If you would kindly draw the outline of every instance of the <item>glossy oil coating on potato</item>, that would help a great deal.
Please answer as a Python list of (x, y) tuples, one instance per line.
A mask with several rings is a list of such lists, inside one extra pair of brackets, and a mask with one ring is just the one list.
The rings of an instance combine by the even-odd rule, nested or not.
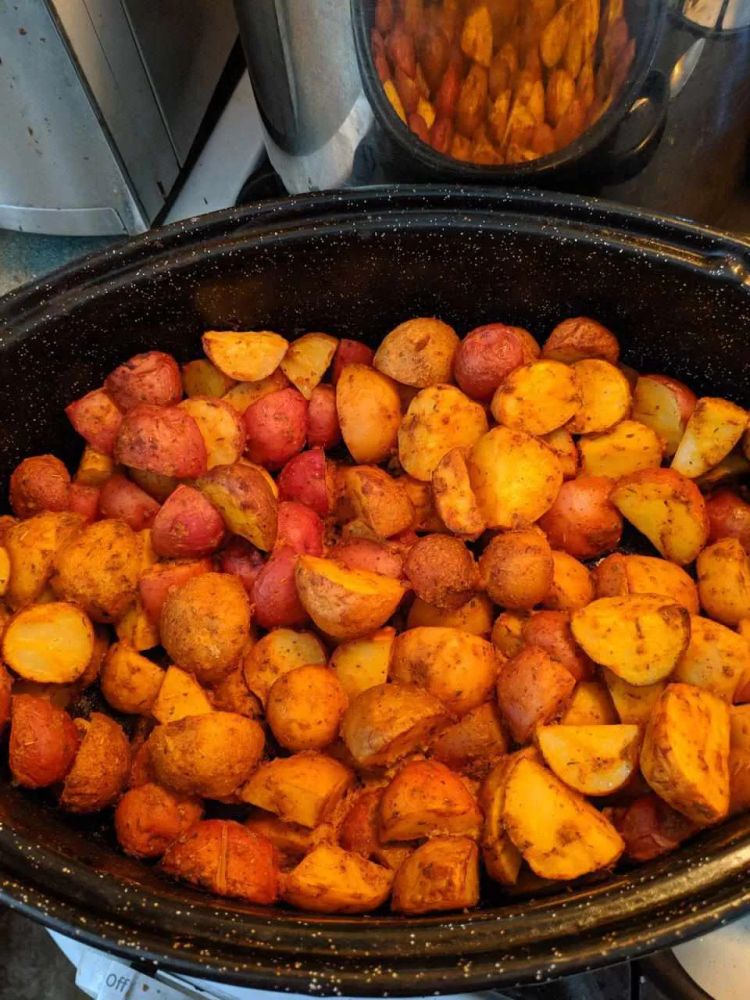
[[(163, 859), (157, 871), (218, 895), (336, 915), (392, 911), (420, 915), (475, 906), (486, 875), (503, 892), (524, 892), (537, 879), (570, 880), (667, 853), (723, 817), (750, 808), (750, 440), (745, 409), (732, 400), (701, 397), (666, 374), (641, 375), (621, 359), (617, 337), (595, 319), (579, 315), (557, 324), (542, 351), (527, 329), (491, 321), (466, 333), (437, 318), (405, 318), (378, 348), (316, 331), (292, 339), (267, 331), (206, 333), (207, 357), (182, 365), (156, 350), (131, 358), (65, 410), (86, 446), (71, 470), (52, 455), (29, 456), (10, 474), (12, 514), (0, 515), (0, 715), (12, 782), (73, 813), (105, 812), (123, 851), (138, 859)], [(504, 14), (492, 5), (377, 1), (378, 65), (413, 130), (456, 156), (485, 160), (502, 133), (514, 158), (555, 148), (597, 96), (594, 2), (535, 0), (519, 16), (530, 37), (488, 50), (486, 34)], [(436, 24), (416, 38), (413, 25), (452, 8), (452, 54)], [(483, 134), (466, 132), (487, 111)], [(440, 89), (433, 109), (422, 86)]]

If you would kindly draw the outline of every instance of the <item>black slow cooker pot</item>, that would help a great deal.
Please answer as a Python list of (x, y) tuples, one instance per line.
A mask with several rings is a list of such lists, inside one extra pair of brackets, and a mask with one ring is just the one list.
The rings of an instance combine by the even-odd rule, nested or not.
[[(100, 384), (107, 371), (137, 351), (159, 347), (184, 360), (196, 355), (205, 328), (277, 329), (290, 336), (313, 328), (374, 343), (398, 322), (412, 315), (439, 315), (462, 331), (496, 319), (529, 327), (541, 340), (560, 317), (590, 313), (619, 333), (626, 363), (680, 377), (696, 389), (750, 404), (750, 244), (691, 225), (595, 202), (522, 191), (403, 188), (306, 196), (223, 213), (161, 230), (67, 268), (0, 301), (0, 490), (6, 495), (8, 475), (21, 456), (51, 451), (74, 463), (78, 447), (61, 412), (67, 402)], [(472, 990), (545, 979), (642, 955), (705, 931), (750, 909), (750, 816), (738, 817), (700, 835), (666, 858), (590, 881), (514, 898), (488, 882), (477, 911), (415, 918), (380, 913), (363, 917), (325, 917), (222, 900), (161, 879), (157, 871), (118, 854), (106, 822), (62, 815), (47, 797), (14, 790), (5, 773), (0, 779), (0, 899), (52, 927), (119, 954), (154, 961), (173, 970), (258, 987), (350, 995), (401, 995)]]

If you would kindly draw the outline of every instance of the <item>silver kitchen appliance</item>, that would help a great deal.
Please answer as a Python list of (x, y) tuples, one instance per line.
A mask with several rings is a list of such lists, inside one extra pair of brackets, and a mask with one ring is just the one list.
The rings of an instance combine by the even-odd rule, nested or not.
[(64, 235), (102, 235), (145, 231), (165, 204), (180, 177), (217, 84), (226, 65), (238, 31), (230, 0), (0, 0), (0, 228)]

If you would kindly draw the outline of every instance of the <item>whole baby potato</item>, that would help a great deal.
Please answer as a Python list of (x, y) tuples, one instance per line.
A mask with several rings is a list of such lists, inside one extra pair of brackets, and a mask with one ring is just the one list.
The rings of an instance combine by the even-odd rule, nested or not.
[(44, 511), (62, 512), (69, 508), (70, 475), (64, 464), (55, 456), (47, 454), (24, 459), (13, 471), (10, 481), (10, 504), (17, 517), (27, 518)]
[(139, 572), (139, 558), (136, 534), (122, 521), (108, 519), (92, 523), (59, 550), (55, 559), (55, 573), (51, 581), (53, 589), (62, 598), (79, 604), (94, 621), (107, 623), (115, 621), (122, 616), (135, 597)]
[(264, 736), (260, 723), (235, 713), (217, 711), (208, 714), (191, 716), (156, 727), (148, 740), (150, 759), (157, 782), (180, 794), (220, 799), (231, 795), (250, 775), (260, 761), (264, 747)]
[(159, 627), (162, 644), (174, 662), (194, 673), (200, 682), (209, 684), (219, 681), (237, 661), (249, 637), (250, 623), (250, 605), (242, 583), (231, 574), (205, 573), (188, 580), (183, 586), (175, 588), (168, 593), (161, 612)]
[(479, 560), (479, 571), (488, 594), (496, 604), (509, 609), (529, 609), (542, 602), (550, 591), (553, 578), (553, 561), (551, 548), (545, 536), (537, 529), (531, 528), (498, 534), (492, 539)]
[(477, 571), (472, 554), (460, 539), (444, 534), (432, 534), (421, 538), (410, 548), (404, 564), (404, 571), (418, 597), (430, 605), (449, 610), (457, 609), (467, 602), (476, 591), (478, 582)]
[(251, 404), (245, 411), (243, 417), (246, 434), (246, 451), (251, 461), (270, 469), (278, 469), (303, 449), (307, 432), (307, 401), (299, 391), (293, 388), (286, 388), (266, 395)]
[(613, 483), (608, 477), (584, 476), (563, 483), (552, 506), (539, 520), (539, 525), (547, 536), (552, 548), (563, 551), (579, 559), (587, 559), (602, 555), (614, 549), (619, 543), (623, 524), (621, 515), (610, 500)]
[(122, 411), (127, 411), (142, 403), (158, 406), (169, 406), (178, 402), (182, 397), (182, 380), (179, 367), (173, 357), (161, 351), (151, 351), (135, 356), (113, 370), (105, 381), (105, 389), (116, 405)]
[(68, 713), (45, 698), (27, 694), (14, 694), (11, 700), (10, 716), (9, 765), (14, 782), (22, 787), (33, 788), (45, 787), (62, 781), (72, 765), (79, 745), (79, 737), (72, 719)]
[(332, 743), (337, 738), (340, 721), (349, 702), (335, 672), (325, 665), (317, 664), (307, 664), (293, 669), (281, 675), (270, 688), (266, 704), (266, 719), (276, 740), (285, 748), (293, 751), (306, 750), (320, 750)]
[(118, 804), (114, 816), (115, 830), (118, 842), (126, 854), (139, 858), (153, 858), (161, 856), (170, 844), (201, 819), (203, 812), (202, 804), (194, 799), (179, 796), (155, 783), (149, 782), (125, 792)]

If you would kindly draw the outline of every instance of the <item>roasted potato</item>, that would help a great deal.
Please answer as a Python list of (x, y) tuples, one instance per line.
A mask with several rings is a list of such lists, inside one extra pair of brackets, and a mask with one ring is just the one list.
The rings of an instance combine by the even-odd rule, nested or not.
[(292, 384), (307, 400), (311, 399), (314, 389), (319, 384), (332, 361), (338, 345), (337, 338), (323, 333), (308, 333), (298, 338), (290, 344), (280, 364), (280, 368)]
[(613, 825), (577, 792), (567, 786), (541, 764), (533, 759), (521, 758), (514, 763), (506, 780), (502, 817), (506, 831), (534, 873), (541, 877), (556, 880), (576, 878), (593, 871), (612, 867), (624, 850), (624, 842)]
[(602, 555), (616, 547), (619, 543), (622, 531), (622, 519), (611, 499), (613, 484), (608, 478), (583, 475), (563, 483), (552, 504), (539, 520), (539, 526), (546, 534), (553, 549), (561, 550), (578, 559), (589, 559)]
[(618, 716), (611, 697), (605, 685), (599, 681), (583, 680), (577, 684), (566, 710), (560, 720), (560, 725), (579, 726), (595, 726), (612, 725), (618, 722)]
[(73, 721), (69, 714), (46, 698), (17, 693), (12, 695), (10, 702), (10, 718), (9, 761), (11, 774), (15, 783), (28, 788), (41, 788), (61, 782), (69, 771), (78, 749), (80, 738)]
[(522, 527), (536, 521), (553, 505), (562, 485), (562, 469), (556, 455), (540, 441), (523, 432), (501, 427), (496, 427), (481, 436), (472, 449), (469, 459), (469, 474), (480, 511), (488, 527), (505, 529)]
[(79, 679), (85, 673), (94, 653), (95, 645), (94, 629), (87, 615), (75, 604), (63, 602), (34, 604), (17, 612), (6, 625), (2, 637), (2, 658), (5, 664), (19, 676), (27, 680), (42, 683), (67, 684)]
[(664, 468), (642, 470), (622, 478), (611, 491), (610, 500), (623, 516), (645, 535), (658, 551), (666, 558), (683, 566), (693, 561), (706, 543), (709, 527), (705, 501), (694, 483), (673, 470)]
[(750, 645), (744, 637), (717, 622), (694, 614), (690, 619), (690, 642), (678, 661), (672, 676), (673, 680), (705, 689), (731, 704), (739, 684), (750, 669)]
[(543, 607), (553, 610), (566, 611), (573, 611), (586, 606), (594, 597), (594, 584), (591, 573), (585, 565), (566, 552), (552, 550), (553, 568), (552, 584), (542, 603)]
[(243, 656), (243, 671), (245, 682), (249, 690), (265, 705), (270, 688), (284, 673), (301, 666), (311, 664), (326, 664), (326, 652), (320, 640), (313, 633), (285, 628), (279, 628), (271, 631), (248, 649)]
[(181, 586), (193, 577), (212, 570), (212, 562), (208, 559), (171, 562), (161, 562), (149, 567), (138, 579), (138, 593), (142, 605), (152, 622), (158, 623), (163, 605), (168, 593), (173, 589)]
[(651, 793), (637, 798), (626, 807), (620, 810), (615, 810), (614, 822), (625, 843), (625, 854), (632, 860), (641, 862), (651, 860), (673, 850), (696, 831), (696, 826), (686, 817), (672, 808), (655, 794)]
[(631, 392), (629, 384), (622, 372), (608, 361), (595, 358), (588, 358), (572, 363), (572, 369), (579, 388), (581, 404), (567, 426), (572, 433), (585, 434), (607, 431), (628, 416), (631, 405)]
[(347, 749), (358, 766), (365, 768), (388, 766), (410, 753), (427, 745), (434, 730), (447, 721), (448, 715), (442, 703), (426, 691), (411, 685), (388, 683), (368, 688), (352, 699), (341, 723), (341, 734)]
[(724, 399), (705, 397), (698, 400), (688, 420), (672, 461), (671, 468), (692, 480), (705, 473), (729, 454), (742, 436), (747, 426), (747, 412), (742, 408)]
[(401, 421), (401, 409), (400, 400), (395, 384), (391, 379), (366, 364), (347, 364), (341, 371), (336, 386), (336, 407), (343, 440), (356, 463), (372, 463), (384, 461), (395, 447)]
[(125, 786), (130, 771), (130, 747), (124, 731), (114, 720), (100, 713), (92, 712), (87, 722), (77, 721), (83, 731), (80, 744), (71, 768), (65, 777), (59, 803), (67, 811), (78, 813), (90, 813), (97, 812), (115, 803)]
[(177, 721), (159, 725), (153, 731), (148, 741), (151, 764), (158, 782), (178, 793), (220, 799), (232, 795), (249, 777), (260, 761), (264, 746), (263, 730), (257, 722), (237, 714), (217, 711), (209, 714), (185, 717)]
[(127, 790), (118, 803), (114, 815), (114, 825), (118, 843), (127, 854), (137, 858), (156, 858), (161, 856), (169, 846), (202, 818), (203, 810), (201, 803), (194, 799), (178, 796), (155, 783), (147, 783)]
[(576, 478), (579, 468), (579, 453), (575, 441), (569, 431), (564, 428), (560, 428), (550, 433), (542, 436), (541, 440), (550, 448), (559, 460), (565, 480)]
[(184, 393), (188, 398), (205, 397), (213, 399), (222, 397), (236, 385), (235, 381), (224, 374), (210, 361), (206, 359), (197, 359), (183, 365), (181, 371), (182, 382)]
[(491, 409), (493, 416), (499, 424), (537, 436), (546, 435), (568, 423), (576, 414), (581, 403), (581, 399), (575, 375), (572, 368), (557, 361), (541, 360), (518, 367), (511, 372), (500, 385), (492, 398)]
[(428, 604), (447, 610), (455, 610), (466, 604), (479, 587), (479, 578), (472, 554), (460, 539), (445, 534), (432, 534), (420, 538), (410, 549), (404, 563), (404, 572), (417, 596)]
[(672, 457), (677, 450), (697, 401), (695, 394), (682, 383), (662, 375), (645, 375), (638, 378), (633, 394), (633, 419), (653, 429), (662, 441), (665, 457)]
[(107, 457), (112, 456), (122, 420), (122, 413), (111, 397), (105, 390), (100, 388), (93, 391), (69, 404), (65, 409), (65, 413), (76, 432), (86, 441), (88, 446)]
[(332, 654), (330, 663), (348, 699), (352, 699), (367, 689), (386, 682), (388, 675), (395, 632), (395, 629), (383, 629), (368, 637), (339, 644)]
[(509, 658), (515, 656), (520, 652), (524, 645), (522, 634), (523, 627), (528, 617), (528, 613), (510, 611), (501, 613), (494, 622), (491, 634), (491, 640), (497, 651), (503, 656)]
[(528, 741), (537, 726), (549, 723), (562, 715), (575, 687), (575, 678), (568, 669), (542, 649), (537, 647), (527, 646), (500, 667), (497, 682), (497, 699), (503, 717), (514, 740), (522, 744)]
[(466, 908), (477, 904), (479, 896), (478, 848), (472, 839), (464, 837), (433, 837), (407, 857), (398, 870), (394, 879), (391, 907), (396, 913), (415, 914)]
[(452, 380), (453, 361), (460, 342), (455, 330), (447, 324), (435, 318), (416, 318), (401, 323), (385, 336), (374, 355), (373, 363), (374, 367), (397, 382), (420, 388), (446, 383)]
[(467, 461), (467, 450), (462, 448), (455, 448), (444, 454), (432, 473), (432, 492), (437, 513), (448, 530), (454, 534), (464, 536), (470, 540), (479, 536), (484, 530), (486, 526), (480, 511), (472, 488)]
[[(213, 705), (207, 693), (199, 684), (193, 675), (171, 664), (163, 674), (157, 694), (150, 706), (150, 711), (157, 722), (164, 724), (178, 721), (186, 717), (209, 714), (213, 709)], [(217, 704), (216, 708), (221, 708), (225, 711), (233, 711)]]
[(245, 444), (245, 426), (241, 417), (230, 404), (221, 399), (196, 396), (183, 401), (178, 405), (195, 420), (203, 439), (206, 450), (206, 464), (208, 469), (221, 465), (233, 464), (241, 458)]
[(487, 418), (483, 407), (470, 399), (454, 386), (442, 384), (431, 386), (422, 390), (412, 400), (398, 430), (398, 453), (401, 464), (408, 474), (417, 479), (430, 482), (435, 469), (446, 454), (454, 448), (473, 447), (487, 432)]
[(391, 676), (398, 682), (423, 688), (440, 701), (453, 716), (460, 716), (481, 704), (489, 698), (497, 677), (498, 664), (492, 644), (478, 636), (455, 629), (440, 627), (420, 627), (406, 630), (396, 637), (393, 646), (390, 669)]
[(602, 668), (602, 676), (605, 681), (620, 722), (624, 724), (633, 724), (644, 725), (648, 720), (655, 704), (666, 686), (667, 681), (663, 680), (643, 685), (632, 684), (620, 677), (609, 669)]
[(246, 454), (251, 461), (271, 470), (279, 469), (304, 447), (307, 431), (307, 402), (300, 392), (293, 388), (286, 388), (263, 396), (251, 404), (243, 413), (246, 438)]
[(116, 711), (133, 714), (145, 714), (153, 707), (165, 677), (165, 671), (155, 663), (140, 654), (126, 643), (118, 642), (110, 647), (105, 658), (101, 673), (100, 682), (102, 693), (107, 701)]
[(328, 556), (349, 570), (364, 570), (397, 579), (403, 577), (403, 557), (399, 548), (395, 543), (384, 543), (365, 538), (352, 537), (337, 544), (329, 550)]
[(520, 637), (524, 643), (545, 650), (551, 657), (564, 665), (578, 681), (590, 678), (592, 665), (590, 659), (575, 643), (570, 626), (570, 613), (562, 611), (545, 610), (535, 612), (524, 621)]
[(728, 813), (730, 792), (728, 763), (730, 739), (729, 706), (710, 692), (687, 684), (673, 683), (667, 686), (656, 702), (646, 726), (640, 757), (640, 766), (644, 777), (653, 790), (671, 806), (699, 825), (707, 825), (723, 818)]
[(477, 776), (487, 771), (495, 760), (507, 751), (507, 739), (497, 706), (491, 702), (485, 702), (468, 712), (457, 721), (449, 724), (437, 732), (430, 745), (430, 753), (436, 759), (454, 770)]
[(339, 380), (341, 373), (346, 366), (356, 364), (371, 367), (375, 352), (368, 346), (358, 341), (342, 338), (338, 343), (333, 362), (331, 373), (331, 382), (335, 387)]
[(575, 640), (595, 662), (607, 667), (630, 684), (647, 685), (668, 677), (687, 648), (690, 635), (690, 616), (685, 608), (674, 603), (670, 598), (653, 595), (630, 595), (623, 597), (601, 598), (572, 614), (571, 627)]
[(295, 571), (299, 555), (287, 545), (274, 550), (270, 558), (261, 569), (254, 581), (251, 596), (255, 612), (255, 620), (262, 628), (271, 629), (304, 625), (310, 620), (308, 614), (301, 602), (295, 580)]
[(264, 473), (260, 468), (243, 462), (227, 466), (218, 466), (196, 481), (196, 487), (219, 512), (228, 530), (244, 538), (263, 551), (270, 551), (276, 541), (278, 501)]
[(750, 808), (750, 705), (741, 705), (730, 708), (730, 741), (729, 764), (730, 788), (730, 814)]
[(279, 366), (288, 349), (288, 342), (281, 335), (268, 331), (257, 331), (236, 333), (231, 331), (208, 331), (203, 336), (202, 341), (203, 349), (213, 364), (226, 376), (239, 382), (257, 382), (272, 375)]
[(378, 908), (388, 897), (393, 879), (393, 873), (387, 869), (333, 844), (321, 844), (312, 849), (284, 879), (282, 893), (284, 900), (304, 910), (322, 913), (364, 913)]
[(112, 622), (121, 617), (135, 597), (139, 572), (139, 559), (136, 535), (125, 523), (115, 520), (102, 520), (85, 527), (81, 532), (68, 540), (55, 554), (55, 572), (51, 581), (53, 589), (63, 599), (79, 604), (95, 622)]
[(240, 794), (242, 800), (276, 815), (283, 821), (314, 829), (332, 812), (354, 782), (354, 776), (351, 770), (334, 758), (315, 751), (304, 751), (288, 757), (278, 757), (261, 765), (242, 788)]
[(523, 364), (535, 360), (539, 354), (539, 348), (529, 333), (524, 329), (498, 323), (477, 327), (463, 338), (455, 354), (454, 371), (456, 381), (463, 392), (471, 398), (483, 402), (489, 402), (498, 387), (511, 372)]
[(188, 413), (178, 407), (155, 406), (143, 403), (136, 406), (124, 415), (115, 443), (114, 456), (117, 462), (130, 468), (169, 477), (192, 478), (202, 475), (206, 470), (206, 448), (197, 423)]
[(182, 397), (182, 382), (179, 367), (172, 356), (159, 351), (151, 351), (135, 356), (113, 370), (105, 381), (105, 389), (120, 411), (128, 411), (140, 404), (150, 404), (156, 406), (169, 406), (179, 401)]
[(544, 534), (537, 529), (508, 531), (494, 536), (479, 559), (479, 571), (485, 590), (493, 602), (507, 609), (530, 609), (544, 600), (551, 588), (553, 577), (553, 562), (551, 548)]
[(634, 420), (622, 420), (610, 430), (600, 434), (592, 434), (581, 438), (579, 442), (582, 470), (585, 475), (615, 479), (643, 469), (660, 467), (663, 447), (657, 433), (649, 427)]
[(341, 432), (336, 407), (336, 395), (334, 386), (321, 384), (314, 388), (309, 400), (308, 409), (307, 444), (309, 448), (319, 447), (325, 449), (332, 449), (341, 442)]
[(501, 758), (487, 775), (480, 786), (479, 799), (484, 815), (482, 833), (480, 841), (483, 861), (488, 874), (492, 879), (504, 885), (514, 885), (518, 878), (522, 863), (521, 854), (506, 833), (503, 820), (503, 813), (507, 778), (514, 763), (523, 757), (538, 759), (538, 751), (531, 746)]
[(4, 533), (3, 546), (9, 561), (10, 574), (3, 596), (9, 607), (15, 610), (39, 599), (51, 577), (57, 552), (84, 529), (84, 521), (78, 514), (46, 512), (8, 526)]
[(153, 522), (152, 542), (155, 550), (159, 557), (177, 559), (181, 558), (196, 559), (209, 555), (218, 549), (224, 537), (224, 522), (218, 511), (199, 490), (187, 485), (180, 485), (158, 510)]
[(456, 609), (449, 611), (426, 603), (416, 596), (411, 606), (407, 618), (407, 628), (411, 629), (422, 626), (441, 626), (453, 628), (479, 636), (488, 637), (493, 627), (493, 609), (492, 602), (485, 594), (479, 593), (471, 597), (467, 602)]
[[(619, 359), (619, 344), (614, 334), (601, 324), (589, 317), (575, 317), (564, 320), (554, 328), (542, 348), (542, 354), (544, 358), (570, 364), (586, 359), (600, 359), (616, 366)], [(556, 77), (554, 72), (550, 79)]]
[(383, 841), (410, 841), (438, 835), (468, 836), (478, 840), (481, 827), (482, 815), (478, 805), (459, 775), (437, 761), (419, 760), (405, 764), (387, 786), (380, 801), (379, 812), (379, 831)]
[(340, 723), (348, 703), (346, 694), (334, 671), (322, 664), (310, 664), (297, 667), (281, 675), (269, 689), (265, 708), (266, 720), (274, 737), (280, 745), (291, 751), (320, 750), (332, 743), (337, 738)]
[(400, 581), (373, 572), (348, 570), (331, 560), (304, 555), (298, 558), (295, 573), (297, 590), (302, 604), (316, 625), (325, 633), (337, 639), (350, 639), (364, 636), (381, 627), (393, 614), (407, 589)]
[(401, 480), (395, 479), (383, 470), (375, 466), (360, 465), (345, 469), (343, 473), (344, 486), (355, 516), (365, 522), (378, 537), (387, 538), (413, 527), (416, 515), (412, 502)]
[(324, 546), (324, 523), (314, 511), (302, 504), (291, 501), (283, 501), (278, 506), (276, 550), (287, 547), (297, 554), (322, 555)]
[(282, 865), (288, 866), (306, 855), (313, 845), (313, 835), (311, 831), (296, 824), (284, 822), (272, 813), (267, 813), (261, 810), (257, 810), (243, 822), (247, 828), (265, 837), (271, 842), (281, 858)]
[(333, 510), (335, 492), (333, 466), (327, 461), (322, 448), (311, 448), (290, 459), (281, 471), (278, 478), (279, 499), (284, 500), (292, 500), (306, 505), (323, 518)]
[(47, 454), (24, 459), (13, 471), (10, 478), (9, 499), (12, 510), (20, 518), (28, 518), (45, 511), (58, 512), (66, 511), (69, 507), (70, 475), (64, 464), (55, 456)]
[(662, 559), (645, 556), (616, 553), (607, 557), (594, 568), (593, 573), (597, 597), (611, 597), (632, 594), (657, 594), (672, 598), (674, 602), (683, 606), (692, 614), (697, 614), (699, 609), (698, 592), (694, 581), (680, 566)]
[(696, 566), (700, 601), (704, 609), (710, 617), (728, 626), (736, 626), (741, 620), (750, 616), (750, 559), (740, 541), (735, 538), (726, 538), (705, 547), (697, 557)]
[(98, 494), (98, 513), (100, 517), (122, 520), (136, 532), (151, 526), (160, 508), (157, 501), (133, 482), (121, 475), (115, 474), (102, 485)]
[(238, 898), (252, 903), (267, 904), (275, 902), (278, 896), (279, 876), (276, 854), (272, 844), (263, 836), (233, 820), (212, 819), (201, 821), (193, 825), (166, 849), (160, 868), (166, 873), (208, 890), (217, 895)]
[(536, 733), (537, 743), (547, 765), (566, 785), (585, 795), (594, 796), (608, 795), (622, 789), (637, 771), (640, 745), (640, 728), (636, 725), (573, 725), (569, 724), (540, 726)]
[(239, 382), (231, 387), (222, 397), (223, 401), (230, 405), (241, 416), (251, 404), (266, 395), (289, 387), (289, 381), (280, 369), (276, 369), (269, 376), (255, 381), (245, 382)]
[(750, 553), (750, 505), (731, 489), (720, 489), (707, 498), (706, 505), (710, 526), (708, 541), (712, 543), (725, 538), (733, 537), (739, 539), (746, 551)]

